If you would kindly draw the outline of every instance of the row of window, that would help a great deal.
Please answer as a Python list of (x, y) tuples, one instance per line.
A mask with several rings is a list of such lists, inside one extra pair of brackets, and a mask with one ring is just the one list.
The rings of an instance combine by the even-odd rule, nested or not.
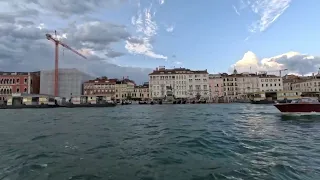
[[(193, 96), (191, 95), (195, 95), (198, 93), (194, 93), (190, 92), (189, 93), (186, 91), (178, 91), (174, 94), (179, 95), (188, 95)], [(153, 96), (159, 96), (160, 94), (159, 92), (155, 92), (154, 91)], [(208, 95), (208, 92), (203, 92), (203, 95)], [(163, 97), (165, 95), (164, 92), (161, 92), (161, 95)]]
[[(12, 89), (0, 89), (0, 94), (4, 94), (7, 95), (12, 94)], [(20, 93), (20, 89), (18, 87), (16, 90), (16, 93)], [(27, 92), (27, 88), (24, 88), (23, 92)]]
[[(274, 82), (281, 81), (281, 78), (273, 79), (266, 79), (262, 78), (261, 81), (262, 82)], [(223, 81), (237, 81), (237, 78), (224, 78)], [(245, 81), (245, 78), (242, 78), (243, 81)]]
[(150, 80), (157, 80), (172, 79), (186, 79), (187, 77), (188, 76), (190, 78), (194, 78), (207, 77), (207, 75), (205, 74), (201, 75), (183, 75), (171, 76), (167, 75), (169, 76), (150, 76)]
[[(18, 78), (16, 79), (0, 79), (0, 84), (9, 84), (7, 85), (12, 84), (19, 84), (20, 83), (20, 79)], [(24, 79), (24, 84), (27, 84), (27, 78)]]
[(261, 82), (274, 82), (281, 81), (281, 79), (279, 78), (275, 79), (261, 79)]
[[(189, 89), (192, 90), (194, 86), (196, 90), (200, 90), (201, 89), (201, 85), (197, 85), (193, 86), (194, 85), (189, 85)], [(186, 86), (173, 86), (173, 88), (180, 89), (186, 89)], [(160, 90), (160, 86), (159, 88), (159, 86), (153, 86), (153, 89), (156, 90)], [(207, 90), (208, 89), (208, 85), (202, 85), (204, 90)], [(163, 91), (164, 89), (164, 87), (161, 88)]]
[[(261, 84), (262, 87), (272, 87), (273, 85), (273, 84)], [(278, 85), (281, 86), (280, 82)], [(277, 84), (274, 84), (275, 85), (273, 86), (277, 86)]]

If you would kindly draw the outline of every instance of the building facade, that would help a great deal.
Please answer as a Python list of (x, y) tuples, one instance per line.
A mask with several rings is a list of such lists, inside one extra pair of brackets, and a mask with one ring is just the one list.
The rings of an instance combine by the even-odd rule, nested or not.
[[(62, 97), (70, 98), (72, 96), (79, 96), (83, 94), (83, 86), (82, 88), (83, 83), (91, 79), (95, 79), (93, 77), (87, 74), (76, 69), (59, 69), (59, 96)], [(40, 74), (40, 93), (43, 94), (54, 95), (54, 70), (47, 70), (45, 71), (41, 71)]]
[(20, 93), (35, 94), (39, 94), (40, 88), (40, 72), (0, 72), (0, 101), (2, 100), (6, 100), (7, 96), (11, 95), (14, 93)]
[(316, 75), (309, 76), (303, 77), (299, 77), (293, 80), (287, 79), (282, 80), (285, 82), (286, 86), (290, 86), (290, 87), (293, 91), (308, 92), (320, 92), (320, 75), (319, 73)]
[(117, 80), (115, 86), (116, 93), (115, 98), (118, 101), (124, 100), (131, 99), (131, 96), (134, 91), (135, 83), (135, 82), (129, 79), (125, 79), (125, 78), (121, 80)]
[(302, 80), (301, 79), (299, 76), (293, 75), (287, 75), (282, 78), (283, 80), (283, 90), (286, 91), (292, 91), (293, 89), (293, 84)]
[(260, 91), (264, 92), (275, 91), (283, 91), (283, 79), (279, 76), (272, 75), (268, 75), (265, 73), (263, 74), (259, 74), (259, 87)]
[(115, 98), (116, 90), (115, 85), (116, 87), (116, 81), (114, 80), (110, 80), (107, 78), (95, 78), (97, 79), (87, 81), (83, 83), (83, 94), (86, 95), (98, 95), (113, 98)]
[(172, 92), (175, 98), (182, 98), (186, 99), (199, 98), (210, 99), (209, 76), (207, 70), (200, 71), (196, 71), (184, 68), (166, 69), (163, 65), (162, 67), (156, 68), (153, 72), (149, 74), (149, 88), (150, 96), (154, 99), (162, 99), (166, 97), (167, 93), (166, 89), (168, 88), (172, 89)]
[(244, 100), (248, 98), (248, 94), (260, 91), (259, 84), (259, 76), (256, 74), (248, 73), (244, 73), (238, 74), (236, 70), (235, 70), (233, 74), (229, 75), (224, 75), (223, 78), (223, 84), (224, 88), (223, 89), (224, 93), (224, 97), (226, 101), (243, 100)]
[(223, 75), (221, 74), (209, 74), (209, 84), (210, 92), (211, 96), (210, 94), (212, 100), (217, 100), (218, 98), (223, 96), (224, 95), (223, 92)]
[(134, 91), (131, 96), (133, 98), (131, 99), (142, 100), (148, 100), (150, 98), (149, 91), (149, 83), (144, 83), (143, 85), (135, 86)]

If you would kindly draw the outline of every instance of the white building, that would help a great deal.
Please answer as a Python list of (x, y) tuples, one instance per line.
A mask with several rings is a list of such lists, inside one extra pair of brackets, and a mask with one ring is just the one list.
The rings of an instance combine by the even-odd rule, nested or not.
[[(94, 78), (93, 77), (76, 69), (59, 69), (59, 96), (68, 98), (71, 96), (77, 96), (82, 95), (82, 86), (84, 82)], [(54, 70), (47, 70), (45, 71), (41, 71), (40, 74), (40, 94), (43, 94), (54, 95)]]
[(258, 92), (260, 91), (259, 82), (259, 77), (257, 74), (245, 73), (238, 74), (236, 70), (235, 70), (233, 74), (229, 75), (224, 75), (223, 78), (223, 84), (224, 90), (223, 88), (225, 99), (231, 101), (229, 100), (242, 99), (246, 99), (248, 94), (251, 93)]
[(166, 69), (163, 65), (162, 67), (156, 68), (153, 72), (149, 74), (149, 89), (150, 97), (154, 99), (162, 98), (166, 98), (166, 87), (171, 87), (175, 98), (194, 98), (198, 97), (208, 99), (210, 98), (210, 91), (209, 87), (208, 74), (207, 70), (199, 71), (194, 71), (189, 69), (183, 68)]
[(268, 75), (265, 73), (261, 74), (259, 74), (259, 87), (260, 91), (264, 92), (275, 91), (283, 91), (283, 79), (279, 76), (272, 75)]
[(320, 74), (316, 74), (318, 75), (314, 75), (306, 77), (299, 77), (294, 80), (295, 81), (285, 80), (285, 81), (287, 85), (285, 86), (289, 86), (290, 84), (290, 88), (295, 91), (306, 92), (320, 92)]

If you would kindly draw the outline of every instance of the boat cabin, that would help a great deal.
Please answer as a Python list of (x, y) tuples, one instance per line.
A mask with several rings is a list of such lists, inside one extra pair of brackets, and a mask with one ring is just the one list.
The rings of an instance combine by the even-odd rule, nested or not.
[(249, 97), (250, 100), (257, 101), (265, 100), (266, 98), (265, 92), (258, 92), (251, 94)]
[(301, 98), (302, 93), (298, 91), (281, 91), (277, 92), (277, 100), (283, 100), (287, 99), (288, 100), (292, 100)]
[(103, 96), (87, 95), (83, 95), (79, 96), (73, 96), (69, 99), (69, 103), (76, 104), (99, 104), (109, 102), (111, 101), (111, 97), (107, 96)]
[(291, 103), (295, 103), (310, 104), (319, 104), (319, 102), (318, 98), (310, 97), (305, 97), (298, 99), (294, 100), (293, 99)]

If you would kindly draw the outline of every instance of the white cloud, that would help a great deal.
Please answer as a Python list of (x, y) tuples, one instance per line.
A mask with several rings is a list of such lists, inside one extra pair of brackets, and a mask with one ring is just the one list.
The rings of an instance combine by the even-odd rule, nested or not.
[[(117, 45), (127, 40), (132, 34), (127, 30), (127, 26), (122, 24), (106, 22), (106, 20), (98, 18), (103, 15), (100, 10), (114, 7), (115, 5), (127, 2), (126, 0), (92, 0), (85, 3), (74, 3), (74, 1), (66, 0), (56, 3), (55, 1), (43, 0), (18, 0), (6, 1), (0, 0), (0, 57), (0, 71), (31, 71), (53, 69), (54, 51), (53, 44), (45, 38), (45, 34), (49, 33), (54, 35), (54, 31), (57, 30), (57, 38), (61, 40), (69, 46), (78, 51), (88, 58), (85, 60), (66, 49), (60, 47), (60, 58), (59, 67), (64, 68), (76, 68), (86, 72), (95, 76), (105, 75), (111, 77), (122, 77), (124, 74), (139, 82), (143, 82), (148, 78), (147, 74), (153, 69), (136, 68), (132, 67), (121, 67), (115, 64), (115, 58), (127, 54), (117, 50)], [(91, 15), (97, 16), (93, 19)], [(77, 22), (72, 20), (77, 18)], [(152, 34), (152, 30), (147, 32)]]
[(318, 71), (318, 69), (320, 66), (320, 56), (311, 56), (306, 54), (302, 54), (297, 52), (293, 52), (293, 51), (272, 57), (268, 58), (263, 58), (261, 61), (253, 52), (249, 51), (245, 53), (242, 59), (238, 61), (229, 68), (231, 72), (235, 66), (238, 72), (248, 72), (267, 71), (274, 72), (283, 69), (288, 69), (288, 72), (291, 73), (299, 74), (303, 75)]
[(165, 3), (165, 0), (159, 0), (159, 4), (162, 5)]
[(282, 15), (289, 6), (291, 2), (291, 0), (247, 0), (247, 4), (256, 15), (257, 13), (260, 17), (260, 19), (253, 23), (252, 24), (249, 29), (250, 32), (263, 32)]
[(139, 39), (142, 41), (142, 42), (143, 43), (130, 41), (130, 39), (126, 41), (126, 43), (125, 47), (128, 51), (129, 53), (138, 54), (143, 54), (149, 57), (160, 59), (167, 59), (167, 57), (163, 55), (159, 54), (157, 54), (152, 51), (153, 47), (149, 41), (149, 39), (148, 38)]
[(234, 5), (232, 6), (237, 15), (241, 16), (240, 15), (240, 14), (235, 6)]
[(40, 23), (42, 24), (38, 24), (40, 25), (36, 28), (39, 28), (41, 31), (44, 27), (45, 29), (45, 27), (44, 23)]
[[(133, 37), (133, 39), (137, 40), (137, 38), (139, 42), (128, 39), (126, 42), (125, 48), (127, 49), (129, 53), (136, 54), (142, 54), (152, 58), (163, 59), (167, 59), (167, 57), (161, 54), (158, 54), (153, 51), (153, 47), (151, 43), (155, 35), (157, 34), (158, 26), (155, 20), (154, 21), (155, 13), (156, 12), (152, 12), (152, 3), (142, 11), (141, 9), (141, 5), (140, 0), (138, 4), (139, 9), (137, 15), (131, 18), (131, 22), (134, 26), (138, 35), (137, 37)], [(164, 1), (160, 1), (160, 5), (164, 3)]]
[(167, 32), (173, 32), (174, 28), (175, 28), (174, 25), (170, 25), (172, 26), (168, 26), (166, 29)]

